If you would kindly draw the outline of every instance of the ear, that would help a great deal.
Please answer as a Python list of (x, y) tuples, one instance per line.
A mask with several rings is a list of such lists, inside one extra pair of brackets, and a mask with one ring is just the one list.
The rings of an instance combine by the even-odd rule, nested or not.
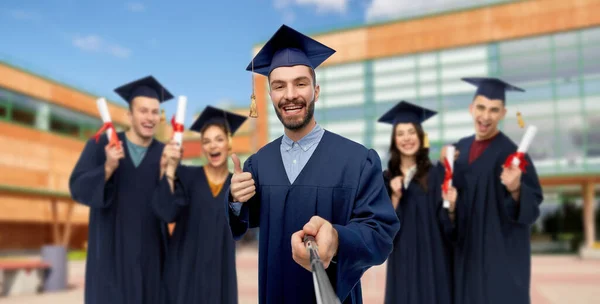
[(504, 119), (506, 115), (507, 111), (506, 107), (504, 106), (503, 105), (501, 112), (501, 119)]
[(314, 97), (315, 102), (318, 101), (320, 93), (320, 87), (317, 83), (315, 86), (314, 92), (315, 94), (315, 99)]

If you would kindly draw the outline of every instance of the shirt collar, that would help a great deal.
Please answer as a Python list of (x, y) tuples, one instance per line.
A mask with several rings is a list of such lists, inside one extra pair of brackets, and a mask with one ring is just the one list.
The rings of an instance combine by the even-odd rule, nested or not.
[(283, 136), (282, 145), (286, 151), (288, 151), (293, 148), (294, 144), (296, 144), (305, 152), (318, 142), (323, 131), (322, 127), (318, 124), (315, 124), (315, 127), (311, 131), (311, 132), (306, 135), (297, 142), (295, 142), (285, 134)]

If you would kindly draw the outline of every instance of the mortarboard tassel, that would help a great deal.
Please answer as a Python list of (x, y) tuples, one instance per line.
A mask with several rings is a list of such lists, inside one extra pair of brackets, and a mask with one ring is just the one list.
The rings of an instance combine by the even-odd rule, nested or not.
[(428, 135), (425, 131), (423, 139), (423, 148), (429, 148), (430, 146)]
[(256, 100), (254, 89), (255, 86), (254, 81), (254, 76), (253, 63), (253, 59), (252, 62), (252, 71), (251, 75), (252, 79), (252, 90), (251, 101), (249, 117), (256, 118), (258, 117), (257, 109)]
[(517, 111), (517, 121), (520, 128), (524, 128), (525, 127), (525, 123), (522, 116), (520, 111)]

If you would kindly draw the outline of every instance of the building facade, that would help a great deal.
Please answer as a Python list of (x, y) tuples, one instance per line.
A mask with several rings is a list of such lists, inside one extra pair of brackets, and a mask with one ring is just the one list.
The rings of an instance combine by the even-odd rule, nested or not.
[[(68, 183), (71, 172), (86, 142), (102, 125), (95, 102), (97, 97), (90, 94), (21, 69), (6, 62), (0, 62), (0, 241), (0, 250), (35, 250), (46, 244), (61, 244), (74, 248), (83, 248), (87, 237), (88, 208), (72, 201), (69, 192)], [(109, 102), (108, 107), (117, 129), (127, 128), (126, 108)]]
[[(461, 77), (489, 76), (501, 78), (527, 91), (507, 94), (507, 116), (500, 128), (517, 144), (526, 130), (518, 126), (516, 113), (522, 113), (526, 125), (538, 126), (536, 138), (529, 150), (546, 190), (553, 186), (576, 186), (585, 202), (586, 245), (591, 247), (595, 239), (593, 210), (595, 203), (595, 190), (600, 180), (600, 17), (592, 13), (600, 8), (600, 1), (531, 0), (510, 2), (415, 18), (334, 31), (310, 36), (338, 51), (315, 72), (322, 91), (315, 110), (316, 120), (325, 128), (376, 150), (381, 157), (383, 167), (387, 167), (388, 151), (391, 141), (391, 126), (376, 122), (379, 117), (402, 99), (439, 111), (438, 115), (423, 124), (431, 143), (431, 159), (438, 159), (442, 145), (456, 142), (460, 138), (473, 134), (473, 122), (468, 110), (476, 88), (460, 80)], [(258, 85), (265, 89), (260, 96), (268, 106), (269, 140), (281, 136), (283, 128), (269, 102), (267, 78), (259, 77)]]

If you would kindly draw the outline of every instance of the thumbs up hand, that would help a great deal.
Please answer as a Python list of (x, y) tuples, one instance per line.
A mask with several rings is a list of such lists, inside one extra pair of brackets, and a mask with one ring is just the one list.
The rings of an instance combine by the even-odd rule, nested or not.
[(250, 172), (243, 172), (241, 166), (240, 161), (236, 154), (232, 154), (231, 158), (234, 164), (234, 173), (231, 180), (231, 195), (235, 203), (236, 202), (245, 203), (256, 194), (255, 183), (252, 176)]

